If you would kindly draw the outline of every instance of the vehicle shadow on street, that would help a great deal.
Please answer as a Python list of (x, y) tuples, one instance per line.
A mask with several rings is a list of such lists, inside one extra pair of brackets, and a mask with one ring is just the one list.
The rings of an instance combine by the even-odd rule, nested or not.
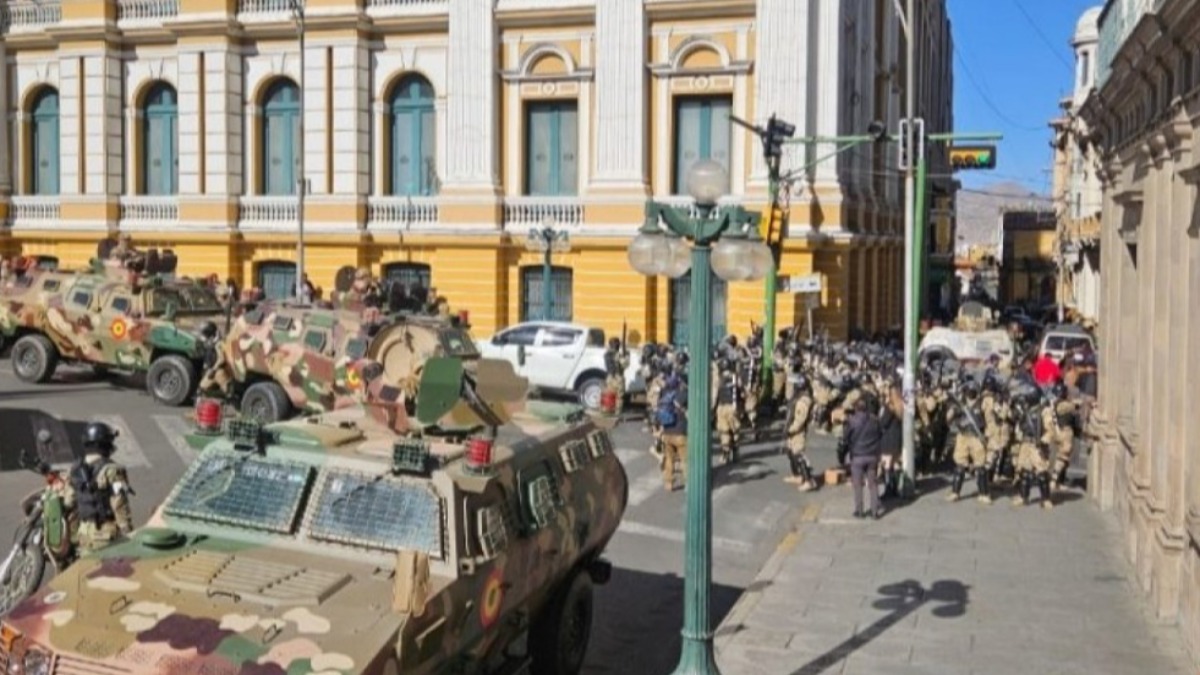
[[(3, 431), (3, 441), (0, 445), (0, 472), (23, 470), (21, 462), (22, 451), (27, 450), (32, 454), (37, 454), (39, 459), (53, 465), (69, 463), (82, 456), (80, 447), (76, 447), (81, 441), (87, 421), (63, 420), (41, 410), (22, 408), (0, 408), (0, 427)], [(37, 433), (42, 430), (50, 432), (52, 438), (48, 451), (39, 452), (36, 440)]]
[(790, 675), (819, 675), (839, 664), (852, 654), (916, 611), (931, 603), (935, 605), (931, 611), (934, 617), (946, 619), (958, 618), (965, 614), (969, 600), (969, 587), (957, 580), (937, 580), (926, 590), (919, 581), (910, 579), (900, 582), (881, 586), (877, 591), (883, 597), (872, 604), (874, 608), (888, 613), (870, 625), (797, 669)]
[[(680, 633), (683, 622), (683, 579), (673, 574), (653, 574), (622, 568), (614, 568), (610, 584), (596, 589), (593, 632), (583, 673), (592, 674), (601, 673), (651, 675), (667, 675), (673, 671), (678, 662), (681, 642)], [(711, 588), (711, 623), (715, 630), (743, 593), (743, 589), (714, 583)]]

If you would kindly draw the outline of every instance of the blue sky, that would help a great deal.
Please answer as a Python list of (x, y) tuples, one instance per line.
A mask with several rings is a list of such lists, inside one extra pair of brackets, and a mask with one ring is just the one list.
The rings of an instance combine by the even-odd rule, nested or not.
[(954, 69), (955, 125), (957, 131), (999, 131), (1006, 135), (998, 150), (998, 165), (994, 171), (965, 171), (958, 174), (965, 187), (978, 188), (994, 182), (1017, 181), (1037, 192), (1048, 193), (1051, 156), (1048, 122), (1058, 114), (1058, 100), (1070, 92), (1073, 74), (1073, 53), (1069, 43), (1079, 16), (1089, 7), (1102, 4), (1102, 0), (947, 0), (955, 45)]

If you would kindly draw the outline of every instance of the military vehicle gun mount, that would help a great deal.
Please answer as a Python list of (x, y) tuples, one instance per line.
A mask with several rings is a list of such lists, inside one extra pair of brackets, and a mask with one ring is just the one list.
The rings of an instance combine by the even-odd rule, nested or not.
[(226, 324), (226, 311), (212, 290), (196, 282), (173, 278), (178, 259), (168, 252), (162, 255), (153, 249), (121, 258), (94, 258), (88, 269), (74, 272), (35, 268), (24, 270), (0, 290), (0, 337), (11, 346), (12, 369), (20, 380), (35, 384), (49, 381), (61, 363), (89, 363), (97, 372), (124, 371), (145, 373), (148, 392), (157, 400), (168, 405), (181, 405), (192, 395), (209, 344), (219, 337), (220, 327)]
[(0, 665), (49, 663), (49, 671), (169, 673), (313, 672), (413, 674), (514, 672), (508, 668), (528, 666), (535, 675), (579, 673), (591, 628), (593, 584), (604, 584), (612, 570), (600, 555), (617, 528), (627, 502), (627, 479), (607, 431), (575, 405), (479, 400), (479, 390), (454, 359), (436, 358), (426, 364), (420, 383), (419, 424), (400, 434), (381, 412), (362, 405), (268, 426), (246, 419), (229, 422), (199, 455), (147, 525), (127, 541), (81, 560), (6, 617), (0, 627)]
[(203, 393), (235, 403), (242, 413), (267, 422), (286, 419), (296, 412), (324, 412), (373, 400), (413, 399), (426, 361), (436, 357), (451, 357), (462, 362), (470, 373), (480, 358), (473, 339), (456, 319), (404, 314), (383, 315), (377, 310), (331, 309), (285, 303), (265, 303), (239, 317), (218, 345), (199, 386)]
[(924, 361), (934, 361), (949, 358), (968, 363), (986, 361), (993, 355), (999, 357), (1001, 364), (1008, 367), (1014, 357), (1015, 349), (1012, 339), (1006, 330), (996, 327), (996, 316), (991, 309), (977, 301), (963, 302), (953, 327), (932, 327), (923, 337), (919, 346), (920, 358)]

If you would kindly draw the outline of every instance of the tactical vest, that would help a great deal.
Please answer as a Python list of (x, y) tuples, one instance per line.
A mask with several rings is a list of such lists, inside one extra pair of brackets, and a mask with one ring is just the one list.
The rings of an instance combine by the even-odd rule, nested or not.
[(604, 358), (605, 368), (608, 375), (613, 376), (619, 375), (621, 372), (618, 361), (616, 352), (610, 349), (605, 351)]
[(1021, 418), (1020, 425), (1020, 429), (1026, 440), (1038, 441), (1042, 438), (1043, 432), (1042, 418), (1040, 409), (1035, 407), (1031, 409)]
[(108, 494), (99, 488), (96, 478), (97, 474), (102, 468), (110, 463), (107, 459), (103, 459), (94, 465), (84, 460), (79, 461), (72, 467), (69, 477), (74, 494), (80, 522), (93, 522), (98, 526), (115, 520)]
[(736, 403), (737, 391), (732, 377), (722, 377), (721, 382), (719, 386), (717, 400), (718, 404), (723, 405)]
[(977, 434), (982, 433), (984, 426), (984, 420), (982, 414), (977, 407), (966, 404), (963, 411), (957, 421), (957, 432), (969, 434)]

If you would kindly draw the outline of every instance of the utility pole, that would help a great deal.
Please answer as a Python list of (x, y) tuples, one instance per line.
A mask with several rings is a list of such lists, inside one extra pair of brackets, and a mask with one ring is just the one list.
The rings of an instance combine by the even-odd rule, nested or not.
[(907, 8), (900, 21), (906, 37), (906, 108), (904, 130), (900, 140), (904, 159), (905, 257), (905, 275), (904, 368), (902, 378), (904, 409), (902, 429), (902, 477), (901, 494), (908, 497), (915, 493), (915, 376), (917, 364), (917, 305), (915, 296), (916, 236), (914, 198), (916, 176), (914, 170), (916, 101), (915, 34), (915, 0), (907, 0)]
[(299, 172), (296, 180), (297, 214), (298, 234), (296, 254), (297, 258), (296, 269), (296, 297), (298, 301), (303, 300), (305, 284), (305, 220), (304, 213), (307, 184), (306, 178), (305, 131), (305, 99), (306, 95), (305, 76), (305, 17), (304, 0), (292, 0), (292, 10), (296, 18), (300, 56), (299, 61), (299, 137), (298, 141), (299, 161)]

